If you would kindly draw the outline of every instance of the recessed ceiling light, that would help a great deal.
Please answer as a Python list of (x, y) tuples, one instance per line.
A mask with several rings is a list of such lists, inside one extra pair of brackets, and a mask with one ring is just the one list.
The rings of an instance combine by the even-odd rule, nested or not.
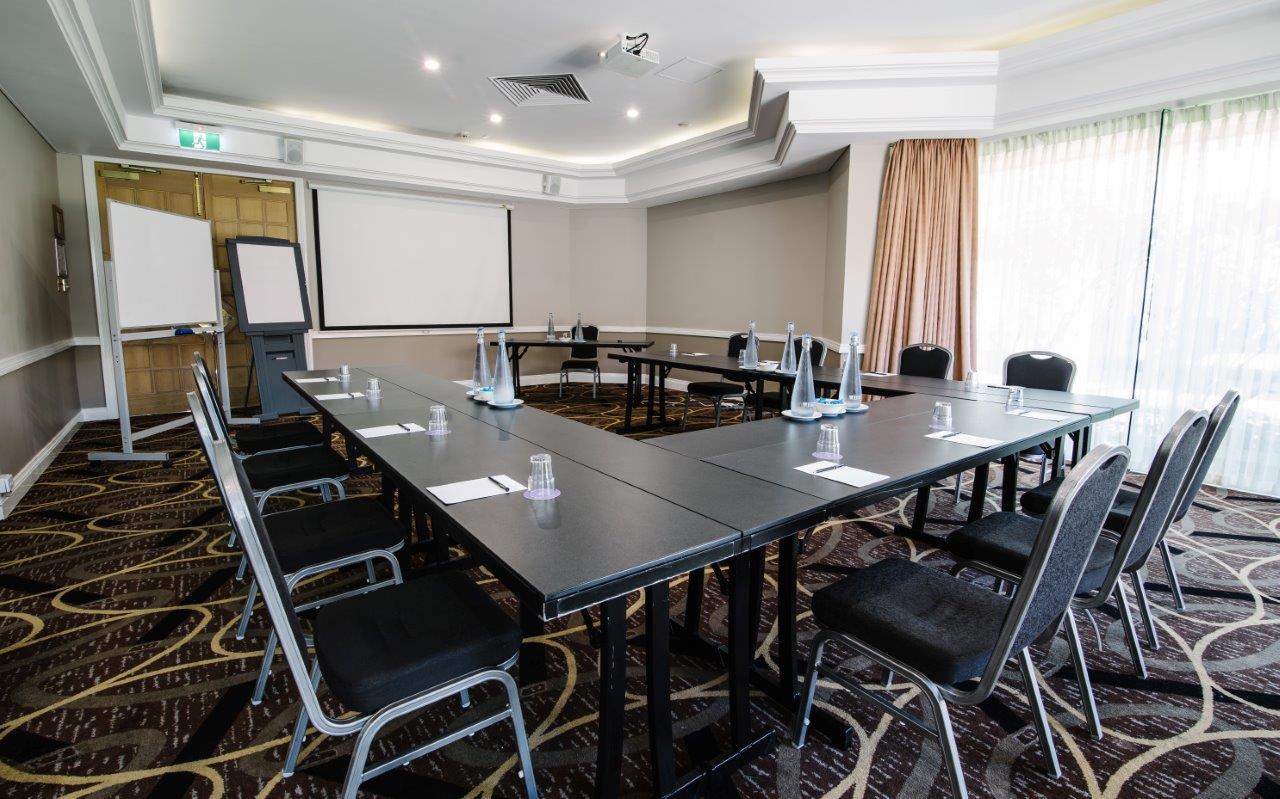
[(626, 110), (626, 116), (631, 119), (636, 119), (641, 114), (637, 108), (631, 107)]
[(687, 127), (688, 127), (690, 123), (682, 121), (677, 123), (677, 126), (682, 128)]
[(607, 56), (607, 52), (603, 50), (598, 52), (599, 58), (603, 59)]
[(502, 115), (498, 113), (493, 113), (489, 115), (489, 122), (493, 124), (498, 124), (502, 123), (503, 119)]
[(423, 65), (426, 70), (431, 71), (439, 71), (441, 64), (437, 58), (429, 57), (424, 60)]

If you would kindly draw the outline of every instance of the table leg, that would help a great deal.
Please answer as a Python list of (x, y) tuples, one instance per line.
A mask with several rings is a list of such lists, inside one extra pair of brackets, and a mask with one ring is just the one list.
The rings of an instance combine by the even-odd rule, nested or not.
[(658, 413), (659, 423), (664, 426), (667, 422), (665, 386), (665, 380), (669, 369), (665, 368), (660, 368), (658, 372)]
[(1053, 456), (1051, 466), (1051, 479), (1057, 479), (1060, 475), (1063, 467), (1064, 459), (1064, 454), (1067, 438), (1061, 436), (1055, 439), (1053, 446)]
[(765, 558), (765, 548), (761, 547), (750, 551), (750, 557), (751, 579), (748, 600), (749, 615), (748, 617), (749, 645), (752, 661), (758, 647), (764, 584)]
[(727, 617), (730, 656), (729, 669), (729, 701), (731, 740), (735, 748), (747, 745), (750, 734), (749, 676), (751, 664), (751, 637), (749, 633), (749, 607), (751, 558), (748, 553), (735, 556), (731, 561), (730, 586), (730, 604)]
[(704, 596), (705, 566), (689, 573), (688, 577), (684, 618), (683, 625), (684, 634), (689, 637), (696, 637), (699, 632)]
[(779, 540), (778, 577), (778, 657), (780, 681), (784, 694), (794, 695), (796, 691), (796, 644), (797, 630), (796, 626), (798, 582), (797, 566), (799, 541), (797, 536), (793, 535)]
[[(519, 673), (521, 685), (529, 685), (546, 680), (546, 648), (538, 643), (522, 642), (520, 650), (519, 661), (520, 669)], [(520, 599), (520, 618), (522, 638), (541, 636), (545, 633), (545, 624), (540, 615), (537, 605), (532, 601)]]
[(635, 402), (635, 392), (638, 381), (637, 375), (638, 369), (637, 364), (631, 361), (626, 361), (627, 373), (627, 380), (625, 392), (626, 396), (624, 416), (624, 423), (622, 429), (623, 434), (631, 432), (631, 426), (633, 410)]
[(975, 469), (973, 483), (971, 488), (970, 499), (967, 521), (971, 523), (980, 519), (983, 513), (989, 475), (989, 464), (984, 463)]
[(655, 411), (655, 383), (656, 373), (655, 364), (648, 364), (646, 425), (652, 425)]
[(381, 479), (380, 500), (384, 506), (389, 510), (393, 509), (395, 505), (395, 499), (396, 487), (394, 481), (390, 478), (386, 472), (381, 472)]
[(513, 347), (510, 351), (509, 358), (512, 372), (513, 384), (516, 396), (522, 395), (520, 368), (520, 361), (522, 360), (523, 352), (521, 352), (519, 347)]
[(670, 694), (670, 660), (669, 641), (670, 629), (669, 606), (669, 587), (665, 581), (645, 588), (647, 705), (653, 793), (658, 796), (667, 796), (675, 785), (675, 769), (673, 745), (673, 727)]
[(1003, 468), (1001, 510), (1005, 512), (1012, 512), (1016, 510), (1018, 474), (1018, 457), (1016, 453), (1005, 457), (1002, 461)]
[(764, 410), (763, 406), (764, 378), (758, 378), (755, 382), (755, 402), (754, 419), (758, 421), (762, 419)]
[(599, 727), (596, 770), (595, 798), (620, 796), (624, 735), (626, 659), (625, 597), (618, 597), (601, 604), (602, 645), (600, 654), (599, 713)]

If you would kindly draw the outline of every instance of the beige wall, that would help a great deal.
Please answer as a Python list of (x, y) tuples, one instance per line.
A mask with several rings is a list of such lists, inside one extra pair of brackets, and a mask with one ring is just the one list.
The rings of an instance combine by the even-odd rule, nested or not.
[[(72, 333), (70, 296), (57, 291), (54, 278), (52, 206), (59, 201), (55, 153), (6, 98), (0, 95), (0, 360), (69, 339)], [(0, 375), (0, 472), (18, 473), (79, 411), (74, 352), (64, 351)]]
[(740, 330), (753, 318), (761, 333), (782, 333), (787, 321), (796, 321), (798, 331), (818, 333), (822, 325), (827, 243), (827, 175), (821, 174), (650, 208), (648, 218), (648, 327), (708, 330)]
[[(76, 337), (98, 338), (96, 290), (93, 275), (82, 161), (81, 156), (61, 153), (56, 156), (59, 203), (65, 214), (67, 239), (66, 247), (70, 285), (71, 334)], [(76, 371), (82, 408), (105, 406), (105, 395), (99, 349), (95, 346), (76, 347)]]
[(858, 331), (865, 342), (865, 328), (873, 271), (881, 188), (889, 151), (888, 143), (863, 143), (851, 146), (848, 156), (849, 177), (845, 240), (845, 270), (843, 307), (842, 342), (851, 331)]
[(571, 293), (575, 300), (574, 312), (583, 311), (584, 321), (615, 325), (633, 325), (638, 329), (645, 328), (647, 317), (646, 293), (647, 255), (647, 210), (627, 209), (577, 209), (570, 211)]
[(849, 170), (849, 151), (847, 148), (828, 172), (827, 207), (827, 229), (823, 307), (820, 334), (830, 341), (844, 343), (844, 308), (846, 269), (846, 241), (848, 226), (850, 177)]

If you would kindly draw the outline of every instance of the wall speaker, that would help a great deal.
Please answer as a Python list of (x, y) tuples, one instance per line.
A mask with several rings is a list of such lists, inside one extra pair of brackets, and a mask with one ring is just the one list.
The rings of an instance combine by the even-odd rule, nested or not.
[(284, 138), (282, 141), (282, 159), (285, 163), (293, 165), (299, 165), (303, 163), (303, 140), (292, 138)]
[(555, 196), (560, 195), (561, 181), (561, 176), (549, 175), (544, 174), (543, 179), (543, 194)]

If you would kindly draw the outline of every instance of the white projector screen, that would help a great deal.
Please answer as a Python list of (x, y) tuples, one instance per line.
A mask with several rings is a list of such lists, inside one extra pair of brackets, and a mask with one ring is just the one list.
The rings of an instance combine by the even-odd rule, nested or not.
[(321, 328), (330, 329), (411, 328), (511, 325), (512, 317), (509, 211), (499, 207), (336, 188), (315, 188), (314, 195)]
[(124, 203), (108, 199), (107, 205), (112, 264), (118, 313), (118, 325), (121, 329), (221, 322), (220, 294), (213, 259), (213, 248), (210, 221)]

